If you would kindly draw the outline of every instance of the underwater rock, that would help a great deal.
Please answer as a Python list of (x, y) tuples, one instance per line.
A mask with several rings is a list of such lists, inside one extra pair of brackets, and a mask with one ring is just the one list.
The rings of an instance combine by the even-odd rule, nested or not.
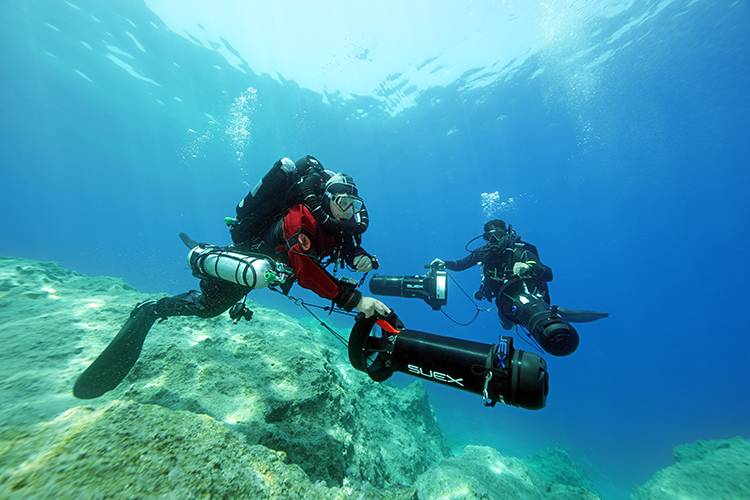
[(599, 498), (593, 493), (594, 489), (584, 474), (573, 461), (565, 450), (558, 448), (549, 448), (525, 460), (526, 464), (533, 473), (532, 477), (536, 485), (543, 494), (543, 498), (556, 498), (560, 499), (569, 498)]
[[(531, 466), (521, 459), (503, 456), (493, 448), (481, 446), (466, 446), (460, 456), (447, 459), (420, 476), (416, 484), (417, 491), (419, 498), (502, 499), (595, 499), (600, 498), (589, 489), (579, 472), (573, 474), (561, 473), (561, 469), (573, 465), (566, 453), (560, 454), (552, 453), (536, 457), (536, 465)], [(545, 472), (548, 466), (551, 472)], [(564, 482), (560, 482), (561, 476)]]
[(674, 451), (675, 463), (659, 471), (647, 482), (636, 489), (633, 494), (635, 500), (706, 499), (731, 499), (750, 498), (750, 439), (736, 437), (731, 439), (696, 442), (679, 446)]
[(270, 309), (254, 306), (255, 316), (252, 321), (233, 325), (226, 316), (209, 320), (197, 318), (171, 318), (165, 323), (156, 325), (146, 342), (142, 358), (122, 385), (109, 396), (162, 405), (169, 408), (208, 414), (243, 435), (249, 444), (261, 444), (286, 453), (291, 461), (299, 465), (314, 479), (340, 485), (343, 480), (364, 481), (377, 486), (413, 484), (419, 474), (449, 454), (420, 382), (401, 390), (375, 383), (351, 368), (346, 352), (341, 345), (330, 342), (325, 331), (313, 323), (301, 323)]
[[(219, 498), (352, 498), (352, 488), (328, 488), (321, 482), (313, 483), (297, 465), (285, 464), (285, 454), (257, 445), (246, 445), (239, 436), (208, 416), (169, 410), (158, 406), (118, 401), (97, 408), (79, 407), (67, 411), (51, 422), (38, 424), (26, 430), (7, 428), (0, 433), (0, 457), (4, 467), (0, 474), (0, 497), (85, 498), (127, 497), (134, 498), (166, 496), (172, 498), (214, 497)], [(370, 488), (364, 492), (368, 498), (410, 498), (411, 491), (380, 492)]]
[(0, 258), (0, 337), (3, 346), (0, 376), (0, 425), (30, 424), (46, 420), (79, 403), (71, 394), (71, 383), (89, 360), (92, 346), (89, 340), (91, 335), (111, 336), (123, 313), (123, 295), (127, 304), (134, 296), (133, 289), (120, 279), (87, 277), (54, 264), (23, 259)]
[[(315, 480), (323, 480), (332, 485), (365, 483), (380, 487), (412, 485), (421, 471), (450, 454), (420, 382), (402, 390), (376, 383), (350, 366), (345, 348), (331, 340), (330, 334), (312, 322), (302, 323), (273, 309), (254, 306), (255, 319), (235, 325), (225, 315), (214, 319), (176, 318), (155, 325), (145, 343), (142, 357), (118, 389), (87, 403), (95, 408), (117, 399), (156, 404), (169, 409), (208, 415), (236, 433), (249, 445), (260, 444), (282, 452)], [(47, 421), (82, 403), (71, 396), (73, 381), (112, 339), (136, 303), (147, 298), (117, 279), (85, 277), (52, 264), (16, 259), (1, 259), (0, 280), (13, 284), (11, 292), (0, 292), (5, 307), (0, 309), (0, 335), (6, 348), (0, 368), (0, 397), (5, 402), (0, 409), (0, 426), (29, 425)]]

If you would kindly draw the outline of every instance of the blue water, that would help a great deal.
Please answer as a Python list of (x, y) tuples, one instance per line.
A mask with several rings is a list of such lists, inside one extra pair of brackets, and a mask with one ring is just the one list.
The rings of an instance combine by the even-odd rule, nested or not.
[[(747, 2), (675, 2), (607, 46), (607, 38), (657, 2), (642, 2), (609, 19), (596, 19), (552, 52), (533, 54), (514, 72), (485, 87), (467, 90), (462, 79), (415, 94), (416, 104), (392, 115), (373, 95), (323, 101), (320, 94), (289, 79), (255, 73), (250, 62), (241, 73), (217, 52), (171, 31), (154, 12), (136, 2), (37, 2), (3, 2), (1, 15), (0, 170), (2, 177), (0, 254), (56, 261), (83, 273), (120, 276), (144, 291), (178, 293), (194, 286), (177, 233), (184, 230), (201, 241), (229, 242), (222, 219), (276, 159), (313, 154), (329, 168), (351, 172), (366, 198), (372, 221), (364, 245), (380, 259), (384, 274), (417, 274), (432, 257), (458, 258), (487, 217), (480, 204), (480, 193), (499, 191), (507, 206), (496, 212), (539, 248), (542, 260), (553, 268), (552, 301), (566, 306), (610, 311), (610, 319), (580, 327), (582, 346), (569, 359), (548, 357), (552, 390), (545, 410), (533, 412), (508, 407), (484, 408), (477, 397), (434, 386), (428, 388), (440, 422), (452, 445), (475, 443), (494, 445), (503, 453), (524, 455), (556, 443), (570, 451), (607, 497), (619, 497), (671, 461), (671, 448), (684, 442), (750, 434), (750, 406), (744, 369), (750, 348), (744, 317), (748, 261), (750, 86), (750, 7)], [(495, 312), (482, 314), (470, 328), (457, 327), (421, 303), (393, 298), (387, 301), (412, 328), (491, 343), (500, 332)], [(454, 286), (447, 310), (461, 321), (471, 317), (472, 308)], [(120, 56), (148, 82), (106, 59), (107, 45), (120, 47), (131, 56)], [(475, 291), (480, 273), (476, 268), (454, 276), (469, 292)], [(277, 298), (258, 293), (254, 300), (300, 314)], [(589, 66), (610, 47), (617, 53), (596, 67)]]

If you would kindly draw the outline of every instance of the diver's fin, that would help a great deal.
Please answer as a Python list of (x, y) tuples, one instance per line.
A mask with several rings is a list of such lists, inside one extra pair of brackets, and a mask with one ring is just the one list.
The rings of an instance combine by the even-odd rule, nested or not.
[(609, 317), (609, 313), (592, 311), (575, 310), (563, 308), (558, 308), (557, 311), (560, 316), (565, 320), (569, 322), (577, 323), (590, 322)]
[(74, 385), (73, 392), (74, 396), (80, 399), (92, 399), (100, 396), (118, 386), (139, 358), (145, 338), (158, 316), (154, 311), (156, 302), (152, 300), (138, 305), (131, 313), (129, 318), (112, 341), (84, 372), (79, 376)]
[(199, 243), (192, 239), (190, 236), (183, 232), (179, 232), (179, 236), (182, 242), (190, 249), (191, 249), (199, 245)]

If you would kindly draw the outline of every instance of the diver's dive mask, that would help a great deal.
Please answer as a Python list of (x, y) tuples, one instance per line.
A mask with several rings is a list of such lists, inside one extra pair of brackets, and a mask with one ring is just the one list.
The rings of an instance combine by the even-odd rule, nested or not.
[(332, 200), (341, 211), (352, 217), (363, 209), (364, 203), (362, 199), (357, 196), (349, 194), (338, 194), (332, 196)]
[(488, 242), (488, 248), (500, 249), (504, 249), (512, 246), (520, 238), (511, 225), (509, 225), (506, 230), (504, 227), (496, 226), (485, 227), (484, 232), (470, 239), (464, 246), (467, 252), (472, 253), (479, 250), (483, 247), (480, 247), (469, 248), (471, 244), (478, 240), (483, 239)]
[(506, 235), (507, 231), (503, 229), (498, 228), (483, 232), (483, 239), (491, 243), (500, 243), (504, 237)]
[(350, 219), (354, 218), (364, 210), (364, 202), (359, 196), (358, 190), (352, 177), (343, 173), (331, 173), (325, 184), (324, 191), (324, 196), (328, 199), (343, 213), (344, 217)]
[(511, 224), (506, 228), (508, 229), (497, 227), (487, 230), (482, 235), (483, 239), (488, 242), (490, 248), (493, 248), (497, 250), (504, 250), (512, 247), (520, 238)]

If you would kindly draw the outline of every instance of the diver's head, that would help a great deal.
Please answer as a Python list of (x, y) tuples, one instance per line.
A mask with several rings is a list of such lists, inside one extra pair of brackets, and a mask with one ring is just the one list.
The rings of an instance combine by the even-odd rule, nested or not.
[(483, 233), (483, 237), (485, 241), (492, 242), (498, 242), (504, 237), (507, 232), (507, 227), (505, 221), (497, 219), (493, 219), (484, 224)]
[(343, 173), (335, 173), (329, 177), (325, 184), (323, 196), (326, 201), (324, 205), (335, 219), (342, 221), (350, 220), (364, 208), (364, 201), (359, 197), (356, 185), (352, 177)]

